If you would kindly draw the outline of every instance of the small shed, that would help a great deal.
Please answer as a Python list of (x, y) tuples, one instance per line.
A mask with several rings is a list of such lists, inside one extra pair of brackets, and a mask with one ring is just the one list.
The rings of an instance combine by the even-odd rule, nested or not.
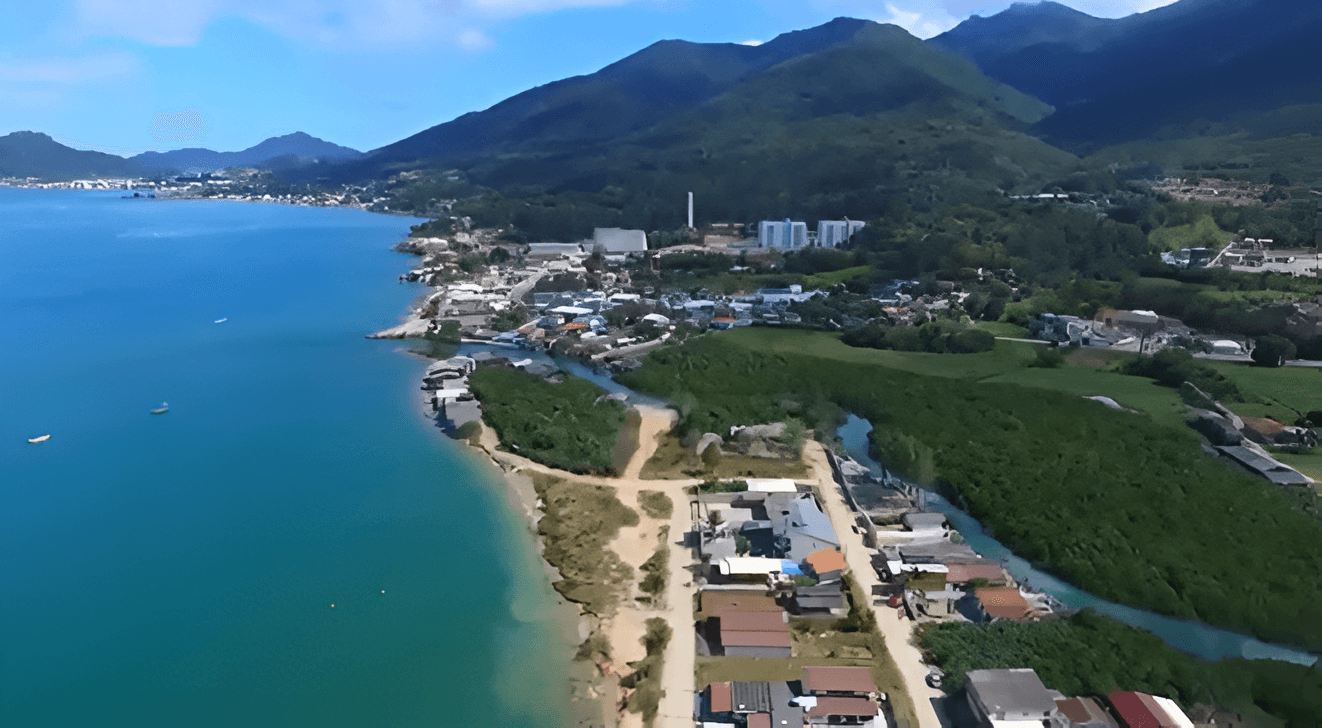
[(837, 549), (828, 548), (819, 550), (809, 554), (805, 557), (805, 561), (820, 582), (826, 582), (839, 581), (846, 565), (845, 558), (842, 552)]

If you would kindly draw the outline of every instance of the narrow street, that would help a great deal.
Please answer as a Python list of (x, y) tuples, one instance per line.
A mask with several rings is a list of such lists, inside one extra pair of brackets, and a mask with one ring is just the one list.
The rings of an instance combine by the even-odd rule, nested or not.
[[(803, 455), (812, 468), (823, 497), (823, 505), (841, 541), (841, 547), (850, 570), (864, 592), (870, 596), (880, 581), (871, 565), (870, 552), (863, 544), (862, 535), (854, 532), (855, 515), (846, 502), (834, 477), (823, 446), (815, 441), (808, 441)], [(920, 650), (912, 643), (913, 621), (897, 619), (896, 610), (885, 606), (873, 606), (878, 625), (890, 653), (897, 665), (919, 721), (919, 728), (942, 728), (943, 724), (932, 702), (936, 698), (944, 698), (944, 693), (927, 685), (926, 678), (928, 667), (922, 663)]]

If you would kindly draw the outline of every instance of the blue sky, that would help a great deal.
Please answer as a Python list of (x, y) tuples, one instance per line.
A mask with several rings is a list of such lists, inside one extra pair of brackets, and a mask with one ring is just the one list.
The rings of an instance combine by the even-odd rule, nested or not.
[[(783, 32), (814, 26), (841, 15), (894, 23), (923, 38), (942, 32), (971, 14), (989, 15), (1007, 7), (1010, 0), (52, 0), (0, 4), (0, 135), (23, 129), (45, 132), (67, 145), (123, 154), (197, 146), (227, 151), (245, 148), (273, 135), (300, 131), (363, 150), (379, 147), (467, 112), (480, 110), (529, 87), (596, 70), (663, 38), (707, 42), (760, 42)], [(1173, 0), (1061, 0), (1066, 4), (1099, 17), (1117, 17), (1167, 4)]]

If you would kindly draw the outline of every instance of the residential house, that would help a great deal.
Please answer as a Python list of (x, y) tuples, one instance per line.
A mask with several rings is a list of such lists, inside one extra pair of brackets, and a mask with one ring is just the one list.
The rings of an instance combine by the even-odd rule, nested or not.
[(1286, 331), (1291, 334), (1304, 337), (1322, 336), (1322, 295), (1313, 301), (1302, 302), (1295, 305), (1295, 312), (1286, 320)]
[(782, 608), (771, 611), (754, 612), (750, 611), (726, 611), (719, 614), (719, 639), (726, 656), (737, 657), (790, 657), (792, 653), (792, 642), (786, 613)]
[(848, 605), (839, 581), (831, 583), (796, 587), (792, 599), (792, 604), (796, 616), (824, 618), (834, 618), (843, 617), (848, 611)]
[(822, 549), (812, 553), (805, 557), (805, 561), (819, 582), (826, 582), (839, 581), (846, 565), (844, 555), (837, 549)]
[(967, 673), (966, 691), (969, 704), (981, 725), (999, 727), (1008, 726), (1068, 728), (1068, 720), (1056, 705), (1055, 698), (1031, 668), (972, 670)]
[(1003, 619), (1022, 621), (1029, 619), (1034, 613), (1024, 596), (1014, 587), (982, 587), (975, 590), (970, 603), (975, 621), (988, 623)]
[(1162, 698), (1139, 692), (1125, 692), (1117, 691), (1106, 696), (1113, 710), (1123, 728), (1193, 728), (1193, 723), (1173, 701), (1167, 698)]
[(841, 725), (882, 727), (886, 725), (880, 701), (885, 699), (873, 681), (869, 667), (841, 667), (809, 666), (804, 668), (802, 684), (805, 695), (797, 700), (805, 709), (805, 717), (809, 725)]
[(978, 581), (984, 586), (1006, 586), (1009, 582), (1004, 570), (999, 564), (991, 561), (986, 561), (981, 563), (969, 564), (949, 564), (945, 583), (955, 586), (965, 586), (971, 582)]
[(1061, 713), (1068, 719), (1070, 728), (1117, 728), (1117, 724), (1097, 700), (1089, 697), (1076, 697), (1065, 699), (1057, 699), (1056, 704)]
[(881, 694), (873, 680), (870, 667), (822, 666), (808, 666), (803, 669), (802, 685), (805, 693), (818, 697), (868, 697)]
[(744, 611), (759, 612), (774, 611), (779, 608), (773, 598), (764, 594), (745, 591), (717, 591), (705, 590), (699, 593), (700, 607), (698, 618), (703, 619), (710, 616), (717, 616), (723, 612), (735, 612)]
[(803, 559), (809, 554), (825, 548), (838, 549), (840, 543), (828, 516), (822, 512), (811, 494), (794, 495), (772, 492), (765, 501), (768, 517), (772, 522), (776, 538), (786, 557), (797, 561)]

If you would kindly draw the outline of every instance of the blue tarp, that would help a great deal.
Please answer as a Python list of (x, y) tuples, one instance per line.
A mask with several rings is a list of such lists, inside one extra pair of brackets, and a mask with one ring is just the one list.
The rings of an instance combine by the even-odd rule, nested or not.
[(804, 575), (804, 573), (798, 564), (789, 560), (782, 560), (781, 565), (781, 572), (788, 575)]

